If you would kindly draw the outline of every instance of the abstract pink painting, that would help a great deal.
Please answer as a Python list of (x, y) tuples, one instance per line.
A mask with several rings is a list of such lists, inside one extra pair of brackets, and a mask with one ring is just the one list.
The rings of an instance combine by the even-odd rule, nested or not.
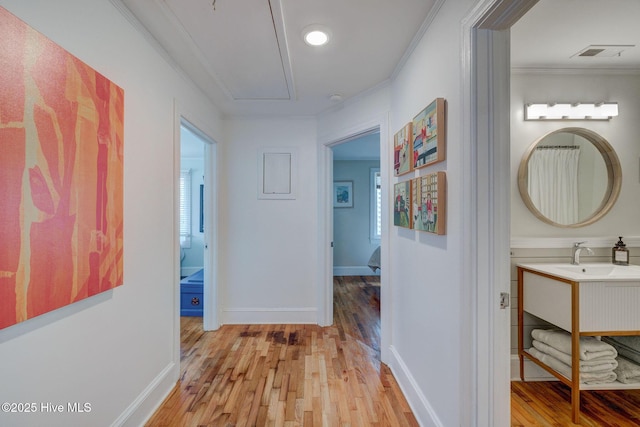
[(124, 93), (121, 88), (5, 10), (0, 7), (0, 175), (0, 328), (4, 328), (123, 284), (123, 137)]

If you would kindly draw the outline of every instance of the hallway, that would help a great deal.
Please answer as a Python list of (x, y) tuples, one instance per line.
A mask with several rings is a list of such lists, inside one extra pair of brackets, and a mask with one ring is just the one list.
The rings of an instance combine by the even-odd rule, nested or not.
[(149, 421), (146, 426), (318, 426), (322, 425), (381, 426), (418, 426), (417, 422), (389, 368), (379, 362), (379, 278), (372, 275), (334, 278), (334, 325), (330, 327), (311, 325), (226, 325), (214, 332), (203, 332), (200, 317), (181, 317), (181, 380)]

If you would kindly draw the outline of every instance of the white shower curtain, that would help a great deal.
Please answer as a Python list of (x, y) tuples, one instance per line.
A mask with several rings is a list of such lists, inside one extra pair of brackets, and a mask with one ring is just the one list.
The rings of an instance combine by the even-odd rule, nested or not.
[(578, 165), (580, 151), (578, 147), (538, 147), (532, 154), (528, 163), (528, 189), (531, 200), (538, 210), (546, 217), (559, 224), (571, 224), (579, 222), (578, 207)]

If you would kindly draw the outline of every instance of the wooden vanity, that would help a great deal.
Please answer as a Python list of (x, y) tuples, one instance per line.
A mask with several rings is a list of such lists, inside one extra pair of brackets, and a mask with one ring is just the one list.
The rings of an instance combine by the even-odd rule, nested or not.
[[(640, 266), (616, 266), (603, 263), (577, 266), (566, 264), (517, 264), (518, 284), (518, 350), (520, 366), (520, 377), (524, 382), (524, 358), (529, 359), (550, 373), (571, 388), (572, 418), (574, 423), (578, 424), (580, 417), (580, 390), (629, 389), (640, 389), (640, 384), (625, 384), (618, 382), (590, 385), (580, 383), (579, 360), (579, 336), (609, 336), (640, 335)], [(531, 314), (571, 333), (572, 363), (570, 380), (532, 355), (524, 348), (524, 334), (523, 330), (524, 312)]]

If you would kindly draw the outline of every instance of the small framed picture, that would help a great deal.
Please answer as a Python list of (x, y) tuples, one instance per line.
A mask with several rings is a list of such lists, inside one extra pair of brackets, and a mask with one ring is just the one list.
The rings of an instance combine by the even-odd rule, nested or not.
[(412, 124), (413, 146), (413, 168), (416, 169), (440, 162), (445, 160), (446, 129), (445, 112), (446, 103), (444, 98), (437, 98), (417, 115), (413, 119)]
[(446, 234), (446, 172), (435, 172), (414, 179), (412, 183), (412, 228), (418, 230), (440, 235)]
[(334, 181), (333, 192), (333, 208), (353, 208), (353, 181)]
[(393, 205), (394, 225), (405, 228), (412, 228), (411, 213), (411, 203), (410, 199), (411, 195), (411, 180), (399, 182), (394, 185), (394, 196)]
[(394, 175), (399, 176), (412, 171), (413, 169), (412, 131), (412, 123), (410, 122), (394, 135)]

